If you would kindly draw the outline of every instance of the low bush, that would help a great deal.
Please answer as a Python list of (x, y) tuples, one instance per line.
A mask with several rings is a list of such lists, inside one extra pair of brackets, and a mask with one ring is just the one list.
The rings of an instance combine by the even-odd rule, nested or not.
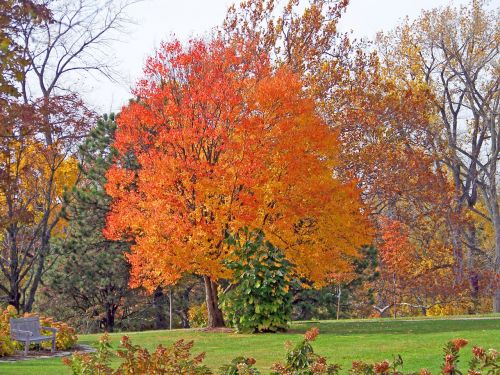
[(271, 375), (314, 375), (319, 374), (338, 375), (341, 366), (335, 364), (331, 365), (328, 365), (325, 358), (320, 356), (315, 353), (311, 343), (315, 340), (319, 333), (319, 328), (313, 328), (304, 334), (304, 339), (294, 346), (291, 342), (287, 342), (285, 346), (287, 350), (286, 360), (285, 364), (277, 363), (273, 365)]
[[(146, 349), (131, 343), (130, 339), (126, 335), (122, 338), (119, 349), (114, 354), (109, 343), (109, 337), (106, 333), (101, 339), (96, 352), (88, 354), (82, 354), (76, 353), (70, 358), (63, 359), (63, 363), (70, 367), (73, 375), (119, 375), (130, 374), (195, 375), (212, 375), (212, 371), (202, 364), (204, 357), (204, 352), (192, 358), (190, 351), (194, 342), (186, 342), (180, 340), (167, 347), (159, 345), (152, 354)], [(111, 358), (116, 355), (120, 360), (120, 364), (116, 370), (110, 366)]]
[[(64, 363), (71, 368), (73, 375), (97, 375), (153, 374), (172, 375), (182, 374), (187, 375), (213, 375), (212, 371), (202, 363), (204, 359), (204, 353), (194, 356), (190, 353), (194, 342), (178, 341), (167, 347), (159, 345), (152, 354), (146, 349), (131, 343), (129, 337), (123, 336), (120, 346), (116, 352), (111, 351), (108, 334), (101, 338), (96, 353), (84, 354), (76, 353), (70, 358), (63, 359)], [(312, 343), (319, 334), (319, 329), (313, 328), (306, 332), (303, 339), (295, 345), (289, 342), (285, 344), (287, 351), (284, 363), (275, 363), (271, 369), (271, 375), (339, 375), (341, 370), (340, 366), (336, 364), (328, 364), (326, 358), (315, 353)], [(440, 371), (437, 375), (500, 375), (500, 357), (495, 349), (486, 350), (480, 347), (473, 347), (472, 351), (473, 357), (464, 370), (459, 368), (460, 350), (469, 343), (463, 339), (456, 339), (447, 343), (444, 348), (443, 363)], [(386, 360), (373, 363), (368, 363), (360, 361), (352, 361), (352, 367), (346, 372), (350, 375), (431, 375), (430, 371), (422, 369), (418, 372), (403, 372), (403, 357), (395, 356), (392, 361)], [(229, 363), (219, 368), (218, 375), (260, 375), (260, 371), (254, 366), (256, 362), (254, 358), (236, 357)], [(113, 369), (110, 364), (111, 360), (115, 356), (119, 358), (119, 363), (117, 369)]]
[(219, 370), (220, 370), (220, 375), (260, 375), (260, 371), (253, 366), (256, 362), (254, 358), (237, 357), (232, 360), (230, 364), (222, 366)]
[[(325, 358), (315, 354), (311, 343), (319, 334), (318, 328), (313, 328), (305, 334), (304, 339), (295, 346), (290, 343), (286, 343), (288, 350), (285, 363), (275, 363), (272, 368), (272, 375), (338, 375), (342, 367), (335, 364), (328, 365)], [(473, 358), (469, 363), (465, 372), (459, 369), (459, 351), (468, 344), (467, 340), (461, 339), (456, 339), (447, 343), (444, 349), (443, 363), (439, 375), (461, 375), (466, 373), (470, 375), (500, 375), (500, 359), (496, 350), (492, 349), (487, 351), (480, 347), (472, 348)], [(399, 355), (394, 357), (393, 362), (386, 360), (372, 364), (353, 360), (351, 369), (348, 371), (349, 375), (432, 375), (427, 369), (421, 369), (419, 373), (403, 373), (403, 358)]]
[(89, 354), (74, 353), (71, 358), (63, 358), (63, 362), (66, 366), (70, 367), (73, 375), (106, 375), (113, 374), (113, 370), (110, 365), (111, 359), (113, 355), (111, 351), (110, 339), (108, 334), (104, 334), (99, 341), (96, 352)]
[(189, 310), (188, 313), (189, 324), (191, 328), (197, 328), (206, 327), (208, 323), (208, 312), (205, 303), (200, 304), (192, 306)]
[[(20, 344), (10, 340), (10, 318), (19, 318), (20, 316), (14, 307), (9, 305), (5, 310), (1, 312), (0, 319), (0, 357), (13, 355), (16, 349), (20, 348)], [(40, 322), (42, 326), (46, 326), (58, 329), (56, 336), (56, 346), (57, 350), (66, 350), (72, 348), (76, 343), (78, 339), (75, 329), (64, 323), (55, 321), (53, 318), (40, 316)], [(51, 342), (45, 342), (40, 345), (45, 348), (51, 348)], [(39, 314), (24, 314), (23, 317), (35, 316)], [(51, 335), (51, 331), (42, 331), (43, 334)]]
[(226, 292), (220, 294), (221, 306), (225, 314), (226, 320), (239, 332), (267, 332), (286, 331), (291, 320), (292, 306), (292, 294), (290, 290), (290, 274), (292, 266), (286, 259), (282, 251), (265, 239), (263, 232), (244, 229), (227, 239), (228, 244), (234, 247), (233, 257), (225, 261), (227, 268), (233, 272), (233, 280)]
[(10, 340), (10, 326), (9, 319), (17, 316), (17, 312), (15, 308), (9, 305), (6, 309), (1, 312), (0, 319), (0, 357), (9, 356), (15, 352), (16, 348), (16, 343)]
[[(46, 317), (40, 316), (41, 326), (46, 326), (54, 328), (58, 330), (56, 334), (56, 346), (57, 350), (66, 350), (70, 349), (75, 346), (78, 340), (78, 337), (76, 333), (76, 329), (63, 322), (54, 321), (54, 319), (50, 317)], [(45, 347), (50, 348), (51, 344), (50, 342), (44, 342), (42, 345)], [(43, 333), (49, 335), (52, 333), (49, 331)]]

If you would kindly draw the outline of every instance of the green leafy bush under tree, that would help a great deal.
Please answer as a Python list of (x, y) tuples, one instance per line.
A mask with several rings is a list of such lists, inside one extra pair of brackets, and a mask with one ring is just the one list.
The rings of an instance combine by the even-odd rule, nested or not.
[(290, 291), (290, 280), (289, 273), (291, 269), (291, 265), (285, 258), (281, 250), (265, 240), (263, 232), (243, 230), (236, 235), (229, 238), (228, 242), (230, 246), (235, 246), (234, 257), (227, 261), (227, 266), (233, 273), (233, 281), (220, 298), (222, 308), (229, 323), (240, 332), (273, 332), (286, 330), (291, 319), (292, 305), (292, 295)]

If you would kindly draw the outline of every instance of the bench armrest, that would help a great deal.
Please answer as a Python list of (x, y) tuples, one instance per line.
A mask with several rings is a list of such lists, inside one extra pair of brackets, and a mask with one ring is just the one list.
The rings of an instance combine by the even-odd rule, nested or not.
[(29, 331), (19, 330), (15, 329), (11, 329), (11, 334), (14, 336), (13, 339), (17, 339), (24, 340), (34, 335), (33, 334), (33, 333)]
[(41, 330), (45, 330), (53, 332), (54, 334), (59, 331), (58, 330), (58, 329), (52, 327), (42, 326), (40, 328)]

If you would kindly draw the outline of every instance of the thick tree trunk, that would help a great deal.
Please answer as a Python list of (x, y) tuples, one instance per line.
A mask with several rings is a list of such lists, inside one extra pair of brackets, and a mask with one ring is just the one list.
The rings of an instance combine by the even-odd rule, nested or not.
[(206, 300), (208, 315), (208, 328), (226, 327), (225, 325), (222, 312), (218, 306), (217, 283), (213, 281), (207, 276), (203, 276), (204, 283), (205, 287)]
[(16, 311), (20, 312), (20, 304), (21, 306), (20, 299), (19, 288), (16, 286), (12, 286), (12, 282), (10, 290), (8, 303), (16, 309)]
[(103, 327), (106, 332), (112, 332), (114, 331), (115, 319), (116, 306), (113, 304), (106, 304), (106, 315), (104, 318), (102, 323), (104, 327)]

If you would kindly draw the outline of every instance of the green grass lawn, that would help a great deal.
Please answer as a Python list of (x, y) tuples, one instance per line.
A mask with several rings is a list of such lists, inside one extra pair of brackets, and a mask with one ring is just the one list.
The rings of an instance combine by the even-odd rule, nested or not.
[[(380, 320), (364, 320), (301, 322), (294, 323), (289, 333), (251, 335), (201, 332), (196, 330), (153, 331), (128, 333), (133, 343), (152, 349), (161, 343), (165, 345), (181, 338), (195, 341), (193, 353), (206, 352), (206, 364), (214, 369), (238, 355), (250, 356), (255, 358), (260, 369), (267, 374), (272, 363), (283, 359), (285, 354), (284, 342), (288, 340), (295, 342), (301, 339), (303, 333), (312, 326), (319, 326), (321, 334), (313, 344), (317, 353), (327, 357), (328, 361), (340, 363), (344, 369), (349, 368), (353, 359), (360, 359), (371, 361), (389, 359), (395, 354), (400, 354), (405, 358), (405, 371), (416, 371), (423, 367), (437, 372), (441, 358), (441, 348), (448, 340), (456, 338), (467, 338), (470, 344), (465, 348), (462, 363), (469, 361), (472, 346), (477, 345), (500, 350), (500, 315), (477, 319), (457, 318), (450, 319)], [(61, 359), (23, 361), (12, 364), (0, 364), (0, 375), (48, 375), (69, 374), (68, 369), (61, 364)], [(93, 345), (98, 339), (99, 335), (81, 335), (80, 343)], [(114, 348), (116, 347), (123, 333), (112, 334)]]

